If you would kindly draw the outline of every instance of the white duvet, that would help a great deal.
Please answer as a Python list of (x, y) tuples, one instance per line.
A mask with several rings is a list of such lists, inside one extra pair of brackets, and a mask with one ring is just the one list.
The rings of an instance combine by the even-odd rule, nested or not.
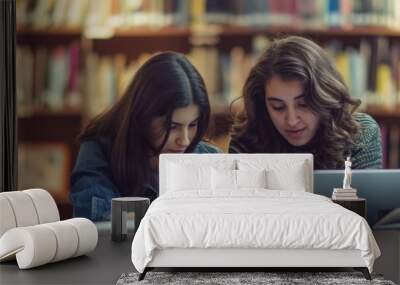
[(132, 261), (136, 269), (141, 273), (152, 258), (155, 249), (175, 248), (271, 248), (278, 249), (282, 248), (297, 249), (359, 249), (371, 273), (374, 261), (381, 254), (367, 222), (360, 216), (332, 202), (328, 198), (318, 195), (305, 192), (293, 191), (283, 191), (260, 189), (250, 189), (232, 192), (220, 192), (218, 197), (204, 193), (200, 195), (195, 191), (174, 192), (165, 194), (154, 201), (149, 208), (139, 227), (132, 244)]

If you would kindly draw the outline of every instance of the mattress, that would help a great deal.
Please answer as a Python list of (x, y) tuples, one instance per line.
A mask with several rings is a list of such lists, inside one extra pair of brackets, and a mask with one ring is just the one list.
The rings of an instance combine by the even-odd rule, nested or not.
[(136, 269), (140, 272), (153, 260), (155, 250), (178, 248), (183, 249), (241, 249), (310, 249), (359, 250), (368, 269), (372, 271), (374, 260), (381, 254), (368, 224), (364, 218), (332, 202), (326, 197), (306, 192), (296, 191), (285, 191), (261, 189), (244, 189), (232, 192), (222, 190), (219, 194), (207, 195), (200, 195), (195, 189), (191, 191), (173, 192), (167, 193), (155, 200), (151, 205), (140, 224), (132, 243), (132, 261)]

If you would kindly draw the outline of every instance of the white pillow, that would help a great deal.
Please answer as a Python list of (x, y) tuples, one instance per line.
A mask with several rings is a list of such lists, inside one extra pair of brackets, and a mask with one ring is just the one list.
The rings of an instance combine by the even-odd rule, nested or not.
[(211, 174), (212, 188), (214, 190), (225, 190), (232, 191), (237, 190), (241, 188), (267, 188), (266, 170), (230, 170), (218, 169), (212, 168)]
[(168, 166), (167, 189), (170, 191), (181, 191), (197, 189), (211, 189), (210, 167), (204, 166), (190, 166), (190, 167), (180, 164), (173, 163), (169, 163)]
[(240, 188), (267, 188), (267, 171), (264, 169), (260, 170), (236, 170), (236, 175), (237, 187)]
[(304, 165), (291, 170), (291, 174), (289, 178), (288, 175), (285, 175), (285, 172), (276, 169), (268, 171), (267, 177), (268, 183), (268, 188), (274, 190), (304, 191), (305, 192), (307, 188), (307, 184), (306, 179), (303, 168), (304, 168)]
[(221, 169), (211, 168), (211, 173), (212, 189), (214, 190), (223, 189), (233, 191), (231, 190), (236, 190), (236, 170), (226, 169)]
[(267, 172), (267, 189), (280, 190), (305, 191), (310, 188), (308, 178), (310, 169), (307, 165), (306, 161), (293, 159), (271, 159), (267, 160), (255, 159), (240, 159), (238, 162), (238, 170), (261, 170), (265, 169)]

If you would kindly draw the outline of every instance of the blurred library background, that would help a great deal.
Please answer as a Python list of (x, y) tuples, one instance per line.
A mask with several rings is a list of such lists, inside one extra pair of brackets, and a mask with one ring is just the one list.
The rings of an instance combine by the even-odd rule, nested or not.
[[(351, 95), (362, 100), (361, 110), (375, 118), (382, 128), (384, 168), (400, 168), (400, 1), (396, 0), (16, 0), (17, 17), (17, 97), (19, 156), (19, 189), (41, 187), (51, 192), (60, 206), (62, 215), (67, 218), (72, 214), (68, 199), (69, 189), (69, 178), (79, 147), (77, 136), (87, 121), (107, 109), (119, 98), (141, 64), (155, 52), (169, 50), (185, 53), (198, 69), (205, 80), (212, 105), (212, 115), (208, 137), (226, 151), (229, 140), (228, 134), (232, 120), (230, 103), (241, 95), (242, 86), (251, 67), (260, 54), (274, 38), (289, 35), (300, 35), (316, 41), (326, 49), (348, 85)], [(240, 110), (240, 99), (231, 109)]]

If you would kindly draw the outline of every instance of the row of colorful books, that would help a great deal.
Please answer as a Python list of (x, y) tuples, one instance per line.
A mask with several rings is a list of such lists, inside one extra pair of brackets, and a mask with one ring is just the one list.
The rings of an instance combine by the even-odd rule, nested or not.
[(399, 103), (400, 97), (400, 43), (394, 43), (390, 45), (388, 39), (382, 37), (369, 40), (361, 40), (358, 46), (345, 47), (339, 42), (333, 42), (327, 45), (326, 49), (333, 59), (339, 72), (340, 72), (348, 87), (351, 95), (360, 99), (364, 105), (379, 105), (384, 106), (389, 109)]
[(83, 103), (82, 96), (83, 91), (82, 62), (81, 51), (80, 46), (75, 44), (66, 48), (61, 46), (50, 50), (43, 48), (32, 49), (25, 46), (21, 47), (17, 47), (16, 66), (16, 74), (17, 82), (16, 86), (17, 100), (17, 111), (19, 116), (29, 115), (38, 110), (47, 110), (57, 112), (68, 110), (79, 112)]
[(367, 25), (399, 27), (400, 8), (397, 0), (388, 0), (384, 1), (376, 0), (249, 0), (238, 0), (234, 1), (226, 0), (204, 0), (204, 11), (203, 20), (208, 23), (219, 23), (239, 24), (247, 26), (291, 25), (320, 28), (321, 26), (334, 27), (340, 26), (344, 27), (361, 26)]
[[(117, 52), (115, 56), (100, 56), (94, 53), (89, 53), (83, 57), (79, 45), (72, 45), (68, 47), (60, 47), (53, 49), (38, 48), (34, 49), (25, 46), (17, 48), (17, 97), (20, 114), (29, 114), (32, 110), (45, 108), (55, 111), (61, 111), (67, 109), (83, 110), (90, 116), (95, 115), (114, 103), (123, 92), (137, 70), (151, 54), (143, 54), (129, 63), (126, 55)], [(360, 47), (342, 47), (336, 42), (332, 42), (325, 47), (349, 87), (350, 94), (363, 102), (362, 106), (375, 105), (390, 107), (400, 103), (400, 43), (395, 43), (390, 46), (387, 41), (383, 40), (361, 41)], [(251, 68), (255, 63), (260, 54), (271, 43), (266, 37), (255, 37), (252, 52), (246, 52), (243, 47), (234, 47), (228, 51), (219, 50), (216, 46), (197, 46), (192, 48), (191, 52), (187, 55), (203, 76), (213, 105), (227, 105), (240, 96), (244, 82)]]
[(18, 24), (24, 26), (31, 26), (35, 28), (62, 27), (74, 28), (106, 26), (112, 28), (123, 28), (137, 26), (165, 26), (169, 25), (184, 26), (203, 24), (228, 24), (248, 26), (256, 26), (291, 25), (320, 28), (324, 26), (328, 27), (375, 26), (400, 27), (400, 5), (398, 0), (134, 0), (28, 0), (17, 0), (17, 16)]
[(189, 6), (192, 2), (188, 0), (81, 0), (17, 0), (17, 25), (25, 27), (33, 27), (34, 29), (57, 28), (79, 28), (97, 26), (105, 26), (114, 27), (144, 25), (157, 26), (162, 26), (173, 25), (180, 26), (189, 24), (188, 17)]

